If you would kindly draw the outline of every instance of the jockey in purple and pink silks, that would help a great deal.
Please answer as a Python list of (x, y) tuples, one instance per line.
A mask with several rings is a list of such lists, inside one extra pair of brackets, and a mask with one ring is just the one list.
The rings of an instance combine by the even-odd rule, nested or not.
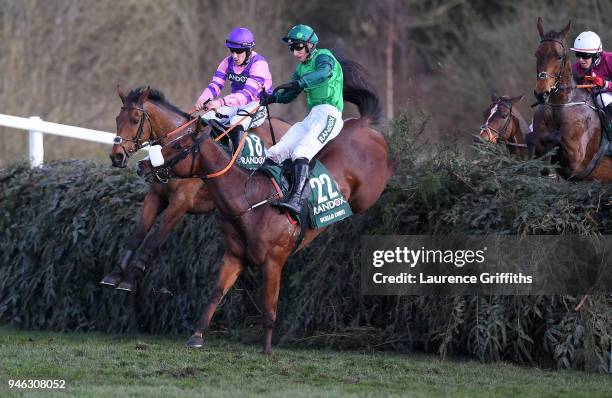
[[(204, 90), (196, 102), (195, 109), (208, 111), (201, 117), (208, 120), (215, 119), (227, 126), (237, 123), (244, 116), (239, 114), (240, 109), (253, 113), (259, 106), (259, 101), (262, 90), (270, 94), (272, 86), (272, 79), (268, 63), (265, 58), (253, 50), (255, 43), (254, 36), (250, 30), (241, 26), (231, 31), (225, 43), (231, 54), (222, 60), (210, 83)], [(260, 126), (267, 116), (265, 107), (261, 107), (253, 119), (247, 117), (232, 131), (231, 138), (234, 143), (249, 126), (253, 128)], [(228, 79), (231, 83), (231, 94), (221, 97), (219, 96)], [(218, 118), (216, 114), (222, 115), (227, 117)]]

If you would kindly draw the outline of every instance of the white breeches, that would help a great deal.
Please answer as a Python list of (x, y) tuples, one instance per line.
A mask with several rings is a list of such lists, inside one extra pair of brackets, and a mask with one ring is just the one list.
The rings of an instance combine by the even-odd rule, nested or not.
[[(240, 110), (245, 110), (251, 113), (255, 111), (259, 105), (258, 100), (245, 105), (239, 106), (222, 106), (213, 111), (210, 111), (202, 115), (202, 118), (207, 119), (215, 119), (227, 126), (232, 125), (244, 118), (240, 123), (246, 132), (248, 127), (255, 128), (260, 126), (264, 122), (267, 115), (265, 106), (260, 107), (253, 120), (252, 125), (250, 116), (245, 118)], [(217, 113), (228, 117), (220, 118), (216, 116)]]
[(306, 158), (310, 161), (325, 145), (338, 135), (343, 126), (342, 113), (332, 105), (322, 104), (313, 107), (310, 112), (304, 120), (293, 125), (281, 139), (277, 144), (269, 148), (267, 152), (267, 156), (279, 164), (290, 157), (293, 161), (298, 158)]
[(612, 93), (608, 92), (600, 94), (597, 94), (595, 97), (598, 104), (600, 106), (606, 107), (608, 105), (612, 103)]

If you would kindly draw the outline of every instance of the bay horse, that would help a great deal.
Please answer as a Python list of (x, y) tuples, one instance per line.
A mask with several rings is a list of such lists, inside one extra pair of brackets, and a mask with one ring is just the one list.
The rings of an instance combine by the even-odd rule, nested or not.
[[(262, 353), (270, 354), (272, 345), (272, 333), (276, 319), (282, 269), (290, 255), (307, 245), (325, 229), (308, 229), (306, 224), (302, 242), (296, 247), (301, 227), (290, 222), (286, 214), (269, 205), (253, 206), (278, 197), (277, 191), (268, 177), (259, 172), (251, 173), (231, 163), (230, 155), (209, 137), (210, 127), (206, 126), (193, 134), (187, 134), (164, 146), (162, 151), (166, 164), (159, 167), (170, 167), (177, 176), (188, 177), (193, 173), (207, 173), (216, 172), (231, 165), (221, 176), (207, 180), (208, 187), (220, 215), (219, 221), (225, 249), (221, 262), (218, 279), (199, 321), (195, 332), (186, 343), (189, 348), (197, 348), (203, 346), (203, 334), (209, 327), (213, 315), (219, 303), (233, 285), (248, 263), (261, 268), (263, 276), (264, 311), (263, 318), (264, 337)], [(381, 113), (379, 100), (375, 93), (363, 87), (358, 88), (349, 84), (349, 97), (359, 106), (360, 118), (347, 120), (339, 135), (325, 146), (316, 156), (327, 168), (337, 183), (340, 190), (355, 213), (362, 213), (372, 206), (379, 198), (396, 169), (398, 161), (388, 159), (388, 148), (383, 136), (369, 126)], [(344, 73), (346, 93), (347, 81), (358, 82), (357, 76)], [(186, 154), (196, 154), (195, 160)]]
[(537, 60), (537, 81), (533, 92), (539, 104), (535, 111), (533, 127), (536, 138), (536, 154), (541, 156), (557, 146), (558, 152), (552, 159), (560, 164), (559, 174), (565, 178), (578, 180), (585, 179), (605, 182), (612, 181), (612, 158), (605, 154), (608, 145), (599, 145), (605, 142), (599, 116), (589, 92), (582, 88), (577, 88), (572, 75), (567, 37), (571, 27), (571, 21), (559, 32), (554, 31), (544, 32), (543, 21), (539, 16), (537, 26), (541, 41), (535, 53)]
[[(144, 200), (139, 222), (134, 232), (128, 240), (120, 256), (120, 261), (109, 274), (100, 283), (129, 291), (133, 289), (134, 279), (126, 277), (125, 271), (132, 265), (143, 271), (150, 261), (157, 248), (164, 242), (175, 225), (186, 213), (195, 214), (208, 213), (216, 207), (205, 183), (199, 177), (190, 179), (170, 180), (165, 184), (152, 178), (149, 182), (149, 190)], [(126, 167), (130, 156), (147, 144), (163, 144), (170, 139), (167, 135), (194, 118), (167, 101), (163, 93), (155, 89), (142, 87), (134, 89), (126, 96), (119, 85), (116, 90), (122, 102), (122, 107), (116, 119), (117, 135), (109, 156), (114, 167)], [(268, 147), (273, 145), (269, 128), (271, 122), (275, 136), (279, 138), (283, 136), (291, 125), (277, 118), (271, 118), (268, 122), (251, 131), (260, 137)], [(176, 131), (177, 136), (185, 131)], [(187, 130), (194, 128), (188, 125)]]
[(511, 154), (526, 159), (528, 155), (526, 140), (529, 133), (529, 128), (525, 120), (515, 105), (523, 99), (525, 94), (515, 97), (503, 96), (499, 97), (495, 95), (491, 95), (491, 103), (483, 113), (483, 123), (480, 128), (479, 137), (487, 141), (494, 143), (504, 143)]

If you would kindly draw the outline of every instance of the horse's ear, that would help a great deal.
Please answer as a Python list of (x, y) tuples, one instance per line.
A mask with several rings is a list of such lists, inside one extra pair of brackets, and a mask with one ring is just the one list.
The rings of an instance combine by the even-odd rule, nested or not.
[(148, 98), (150, 90), (150, 86), (147, 86), (147, 87), (141, 94), (138, 100), (139, 105), (140, 104), (144, 104), (144, 103)]
[(561, 36), (566, 37), (571, 27), (571, 20), (569, 20), (568, 23), (560, 33)]
[(491, 102), (497, 102), (499, 98), (497, 96), (495, 93), (492, 93), (491, 96)]
[(524, 98), (526, 94), (524, 93), (516, 97), (511, 98), (511, 100), (513, 104), (517, 104), (519, 102)]
[(123, 104), (125, 105), (126, 101), (126, 97), (124, 93), (119, 84), (117, 86), (117, 92)]
[(543, 21), (541, 17), (538, 17), (537, 26), (540, 37), (541, 38), (543, 38), (544, 34), (544, 32)]

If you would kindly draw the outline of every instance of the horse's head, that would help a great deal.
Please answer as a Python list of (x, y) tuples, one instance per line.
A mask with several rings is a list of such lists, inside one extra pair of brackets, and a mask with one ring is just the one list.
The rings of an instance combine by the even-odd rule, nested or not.
[(515, 132), (512, 120), (514, 110), (514, 106), (524, 98), (525, 94), (515, 97), (510, 97), (506, 96), (498, 97), (492, 94), (491, 103), (483, 113), (483, 123), (480, 128), (479, 136), (483, 139), (493, 143), (509, 141), (512, 136)]
[(144, 146), (144, 143), (148, 142), (153, 133), (153, 128), (150, 117), (145, 107), (150, 91), (149, 87), (133, 90), (127, 97), (123, 92), (120, 86), (117, 86), (117, 91), (123, 105), (116, 119), (117, 130), (110, 156), (113, 166), (122, 168), (126, 167), (130, 156)]
[(545, 103), (561, 86), (563, 74), (569, 70), (569, 51), (566, 38), (571, 26), (571, 21), (559, 32), (551, 31), (544, 34), (543, 20), (539, 16), (537, 26), (541, 41), (535, 53), (537, 60), (537, 80), (534, 90), (534, 94), (539, 103)]

